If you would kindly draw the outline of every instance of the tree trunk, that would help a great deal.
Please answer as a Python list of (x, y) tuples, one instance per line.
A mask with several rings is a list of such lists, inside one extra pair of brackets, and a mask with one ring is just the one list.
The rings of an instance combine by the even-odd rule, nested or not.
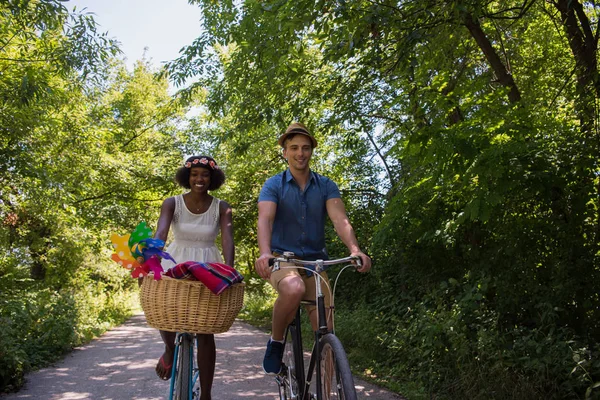
[(491, 43), (483, 31), (479, 22), (471, 13), (464, 13), (463, 23), (467, 28), (484, 54), (496, 76), (499, 83), (509, 88), (509, 101), (514, 104), (520, 101), (521, 97), (520, 92), (512, 76), (509, 72), (499, 56), (496, 52)]
[[(586, 14), (581, 3), (577, 0), (557, 0), (553, 3), (559, 12), (575, 62), (575, 71), (577, 79), (576, 88), (578, 96), (577, 103), (577, 110), (582, 132), (582, 148), (590, 150), (587, 155), (592, 171), (597, 171), (600, 154), (600, 134), (598, 125), (597, 104), (600, 94), (600, 82), (598, 73), (597, 54), (598, 37), (594, 35), (589, 19)], [(596, 235), (600, 237), (600, 215), (596, 222)], [(600, 183), (595, 186), (597, 199), (600, 199)], [(588, 181), (592, 181), (593, 177), (588, 177)]]

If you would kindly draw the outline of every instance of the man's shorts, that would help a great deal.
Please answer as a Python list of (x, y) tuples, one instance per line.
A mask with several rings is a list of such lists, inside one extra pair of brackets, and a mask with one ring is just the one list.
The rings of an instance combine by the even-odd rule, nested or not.
[[(279, 292), (278, 287), (281, 280), (286, 277), (292, 275), (299, 276), (303, 281), (305, 285), (305, 292), (303, 300), (315, 301), (316, 295), (316, 283), (314, 274), (307, 276), (305, 269), (299, 268), (294, 264), (281, 262), (280, 265), (281, 269), (272, 273), (270, 278), (270, 282), (274, 289)], [(321, 283), (321, 288), (324, 295), (325, 309), (329, 311), (331, 303), (331, 295), (329, 281), (326, 272), (321, 272), (321, 277), (325, 279)], [(316, 305), (305, 305), (305, 309), (309, 314), (316, 309)]]

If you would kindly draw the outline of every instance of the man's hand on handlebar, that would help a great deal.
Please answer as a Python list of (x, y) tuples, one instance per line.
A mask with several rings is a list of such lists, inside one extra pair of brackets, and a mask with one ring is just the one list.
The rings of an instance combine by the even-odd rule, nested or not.
[(269, 265), (269, 260), (275, 257), (269, 253), (265, 253), (260, 256), (255, 262), (255, 268), (258, 274), (264, 279), (268, 280), (270, 277), (272, 268)]
[(368, 272), (371, 268), (371, 260), (369, 256), (360, 251), (351, 254), (351, 256), (355, 256), (360, 258), (361, 260), (361, 264), (357, 269), (357, 271), (363, 273)]

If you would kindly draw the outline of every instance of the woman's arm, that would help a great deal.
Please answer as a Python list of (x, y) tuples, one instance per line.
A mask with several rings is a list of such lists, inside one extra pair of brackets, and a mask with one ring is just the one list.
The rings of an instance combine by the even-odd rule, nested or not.
[[(155, 233), (154, 238), (160, 239), (166, 242), (174, 212), (175, 208), (175, 197), (171, 197), (164, 200), (161, 209), (159, 218), (157, 224), (157, 229)], [(143, 277), (138, 278), (138, 284), (142, 286)]]
[(222, 244), (223, 257), (226, 264), (230, 266), (234, 267), (235, 249), (234, 245), (233, 228), (232, 207), (226, 202), (221, 200), (219, 204), (220, 212), (221, 246)]
[(157, 229), (154, 237), (162, 240), (166, 242), (171, 224), (173, 217), (175, 209), (175, 197), (170, 197), (163, 201), (161, 208), (160, 215), (157, 224)]

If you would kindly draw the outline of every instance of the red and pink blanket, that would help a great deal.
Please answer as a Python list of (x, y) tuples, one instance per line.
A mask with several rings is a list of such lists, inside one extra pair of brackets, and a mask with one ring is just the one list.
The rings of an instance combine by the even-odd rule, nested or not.
[(165, 274), (166, 276), (177, 279), (194, 279), (200, 281), (211, 290), (214, 294), (218, 295), (230, 286), (236, 283), (242, 282), (243, 276), (231, 266), (220, 263), (203, 263), (188, 261), (176, 265), (169, 269)]

